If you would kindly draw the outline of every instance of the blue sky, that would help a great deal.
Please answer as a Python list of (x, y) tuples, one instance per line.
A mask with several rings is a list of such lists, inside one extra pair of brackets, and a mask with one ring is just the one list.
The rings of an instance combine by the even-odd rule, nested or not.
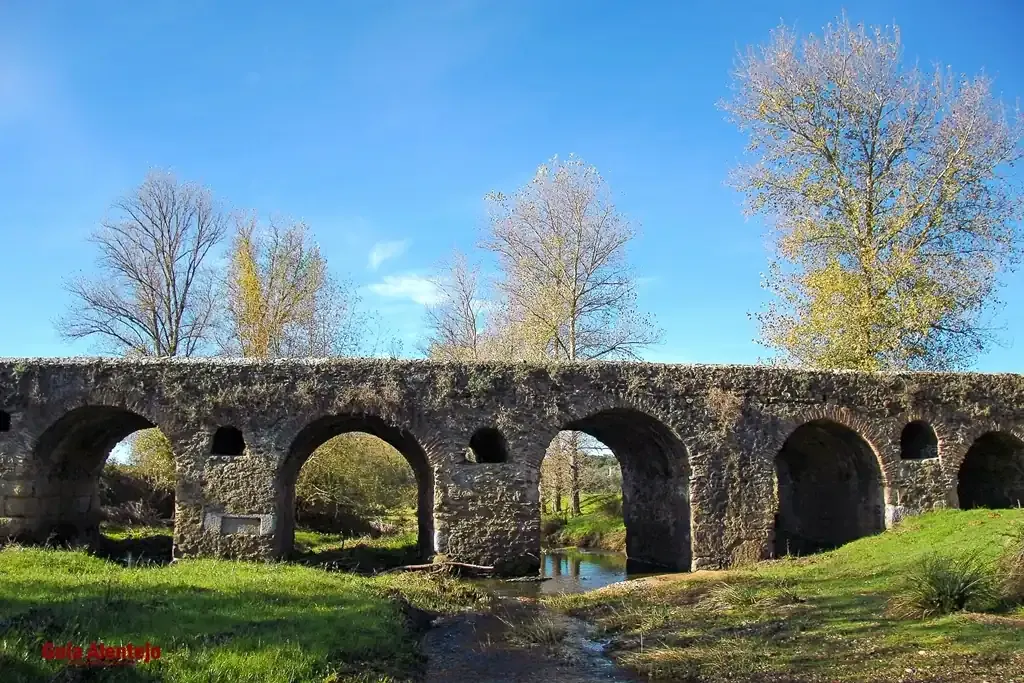
[[(60, 280), (76, 270), (90, 270), (94, 254), (85, 240), (114, 199), (139, 183), (150, 167), (170, 168), (184, 179), (201, 181), (231, 206), (290, 216), (308, 221), (335, 271), (359, 284), (367, 306), (378, 311), (411, 352), (422, 330), (423, 305), (431, 296), (422, 279), (454, 248), (472, 249), (484, 221), (483, 195), (490, 190), (513, 191), (552, 155), (577, 154), (603, 171), (623, 212), (641, 226), (630, 257), (642, 282), (640, 305), (657, 315), (667, 340), (646, 357), (669, 362), (754, 362), (763, 352), (747, 314), (765, 301), (758, 279), (766, 264), (762, 223), (743, 217), (738, 195), (723, 184), (728, 170), (742, 157), (745, 140), (714, 106), (726, 94), (736, 50), (765, 40), (780, 20), (816, 32), (845, 7), (833, 2), (638, 3), (589, 1), (252, 3), (185, 0), (71, 3), (6, 0), (0, 6), (0, 281), (5, 313), (0, 319), (0, 356), (54, 356), (90, 353), (90, 343), (65, 344), (54, 334), (53, 321), (69, 304)], [(933, 2), (872, 2), (844, 5), (854, 22), (901, 25), (907, 58), (995, 76), (997, 92), (1010, 104), (1024, 95), (1023, 4), (1013, 1)], [(975, 364), (985, 371), (1024, 371), (1024, 276), (1006, 277), (1003, 347), (992, 350)]]

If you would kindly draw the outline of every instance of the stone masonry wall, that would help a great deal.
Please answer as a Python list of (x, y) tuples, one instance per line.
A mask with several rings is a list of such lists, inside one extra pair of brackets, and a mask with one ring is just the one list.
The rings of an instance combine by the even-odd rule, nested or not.
[[(887, 522), (930, 508), (957, 505), (957, 471), (975, 438), (993, 429), (1024, 437), (1024, 378), (1018, 375), (913, 373), (883, 374), (808, 372), (745, 366), (691, 366), (632, 363), (530, 364), (449, 364), (424, 361), (328, 360), (256, 362), (224, 360), (0, 359), (0, 410), (9, 416), (10, 429), (0, 432), (0, 534), (41, 539), (56, 531), (87, 533), (96, 501), (94, 480), (111, 445), (141, 427), (158, 425), (173, 444), (177, 470), (175, 557), (213, 555), (254, 559), (276, 557), (291, 545), (289, 524), (280, 524), (290, 455), (297, 452), (296, 440), (313, 422), (334, 416), (349, 416), (337, 425), (369, 425), (408, 457), (421, 479), (433, 487), (433, 508), (421, 511), (426, 550), (473, 563), (497, 564), (505, 574), (529, 573), (539, 565), (539, 470), (546, 448), (558, 431), (569, 426), (600, 438), (617, 454), (630, 488), (625, 498), (629, 555), (684, 569), (712, 568), (766, 557), (771, 553), (777, 498), (775, 458), (790, 432), (808, 421), (824, 420), (849, 427), (865, 440), (877, 457)], [(937, 459), (900, 460), (900, 430), (913, 419), (930, 422), (939, 439)], [(497, 427), (508, 446), (506, 462), (475, 463), (465, 456), (474, 432)], [(242, 455), (211, 454), (212, 434), (222, 425), (240, 428), (246, 443)]]

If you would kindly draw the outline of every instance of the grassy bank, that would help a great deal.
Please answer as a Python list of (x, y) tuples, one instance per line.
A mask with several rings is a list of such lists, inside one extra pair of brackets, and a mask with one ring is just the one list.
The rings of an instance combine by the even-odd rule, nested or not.
[(161, 648), (161, 658), (130, 669), (111, 670), (105, 680), (191, 682), (236, 681), (395, 681), (411, 679), (423, 664), (417, 650), (416, 612), (408, 606), (445, 613), (477, 604), (487, 596), (467, 584), (450, 578), (400, 574), (365, 577), (287, 564), (260, 564), (213, 560), (188, 560), (165, 566), (137, 567), (98, 558), (84, 552), (10, 547), (0, 550), (0, 668), (3, 682), (80, 680), (72, 674), (60, 679), (61, 663), (43, 661), (41, 648), (46, 641), (86, 645), (93, 641), (115, 644), (148, 642)]
[(618, 662), (657, 680), (694, 681), (814, 681), (889, 682), (1024, 681), (1024, 609), (1008, 607), (991, 613), (962, 612), (928, 619), (897, 618), (890, 598), (906, 593), (907, 585), (922, 586), (909, 578), (933, 552), (948, 555), (974, 553), (988, 567), (1005, 548), (1019, 524), (1024, 524), (1024, 510), (936, 512), (907, 520), (893, 530), (817, 556), (767, 562), (742, 570), (672, 575), (612, 587), (590, 593), (548, 599), (548, 605), (584, 617), (615, 638), (614, 655)]
[(304, 530), (297, 530), (295, 536), (294, 562), (329, 569), (370, 574), (395, 567), (421, 562), (416, 533), (412, 531), (389, 535), (350, 537)]
[(625, 527), (622, 515), (621, 495), (611, 494), (589, 494), (581, 497), (581, 515), (574, 517), (569, 516), (565, 513), (557, 514), (545, 513), (542, 517), (543, 544), (547, 547), (575, 547), (607, 550), (621, 552), (625, 552)]
[[(292, 560), (300, 564), (328, 569), (369, 574), (420, 561), (415, 530), (398, 528), (397, 532), (383, 535), (351, 536), (300, 529), (296, 530)], [(103, 538), (97, 551), (100, 556), (117, 561), (131, 564), (165, 563), (170, 561), (173, 531), (172, 527), (105, 525), (101, 526)]]

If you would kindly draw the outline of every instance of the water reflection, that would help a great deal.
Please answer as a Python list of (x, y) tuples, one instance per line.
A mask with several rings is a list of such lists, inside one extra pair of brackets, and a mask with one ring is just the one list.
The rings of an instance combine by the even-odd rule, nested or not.
[(627, 559), (625, 555), (620, 553), (568, 549), (545, 552), (542, 557), (540, 576), (549, 578), (543, 581), (512, 582), (493, 580), (485, 580), (487, 585), (501, 595), (531, 597), (564, 593), (577, 593), (596, 589), (627, 579), (664, 572), (665, 570)]

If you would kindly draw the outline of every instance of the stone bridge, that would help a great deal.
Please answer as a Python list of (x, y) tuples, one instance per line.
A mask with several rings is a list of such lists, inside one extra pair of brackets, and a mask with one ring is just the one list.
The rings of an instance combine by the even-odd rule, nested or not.
[(294, 537), (294, 487), (301, 465), (319, 445), (337, 434), (359, 430), (379, 437), (404, 454), (418, 479), (419, 541), (423, 554), (497, 566), (505, 575), (535, 572), (540, 564), (539, 471), (547, 446), (561, 429), (592, 434), (614, 452), (622, 468), (628, 557), (677, 570), (716, 568), (782, 554), (812, 552), (880, 531), (903, 515), (939, 507), (1016, 507), (1024, 502), (1024, 378), (1019, 375), (910, 373), (894, 374), (795, 371), (755, 366), (696, 366), (637, 363), (517, 364), (363, 360), (0, 359), (0, 535), (36, 540), (95, 535), (99, 519), (98, 477), (112, 446), (135, 430), (158, 425), (173, 445), (177, 474), (174, 555), (267, 559), (288, 556)]

